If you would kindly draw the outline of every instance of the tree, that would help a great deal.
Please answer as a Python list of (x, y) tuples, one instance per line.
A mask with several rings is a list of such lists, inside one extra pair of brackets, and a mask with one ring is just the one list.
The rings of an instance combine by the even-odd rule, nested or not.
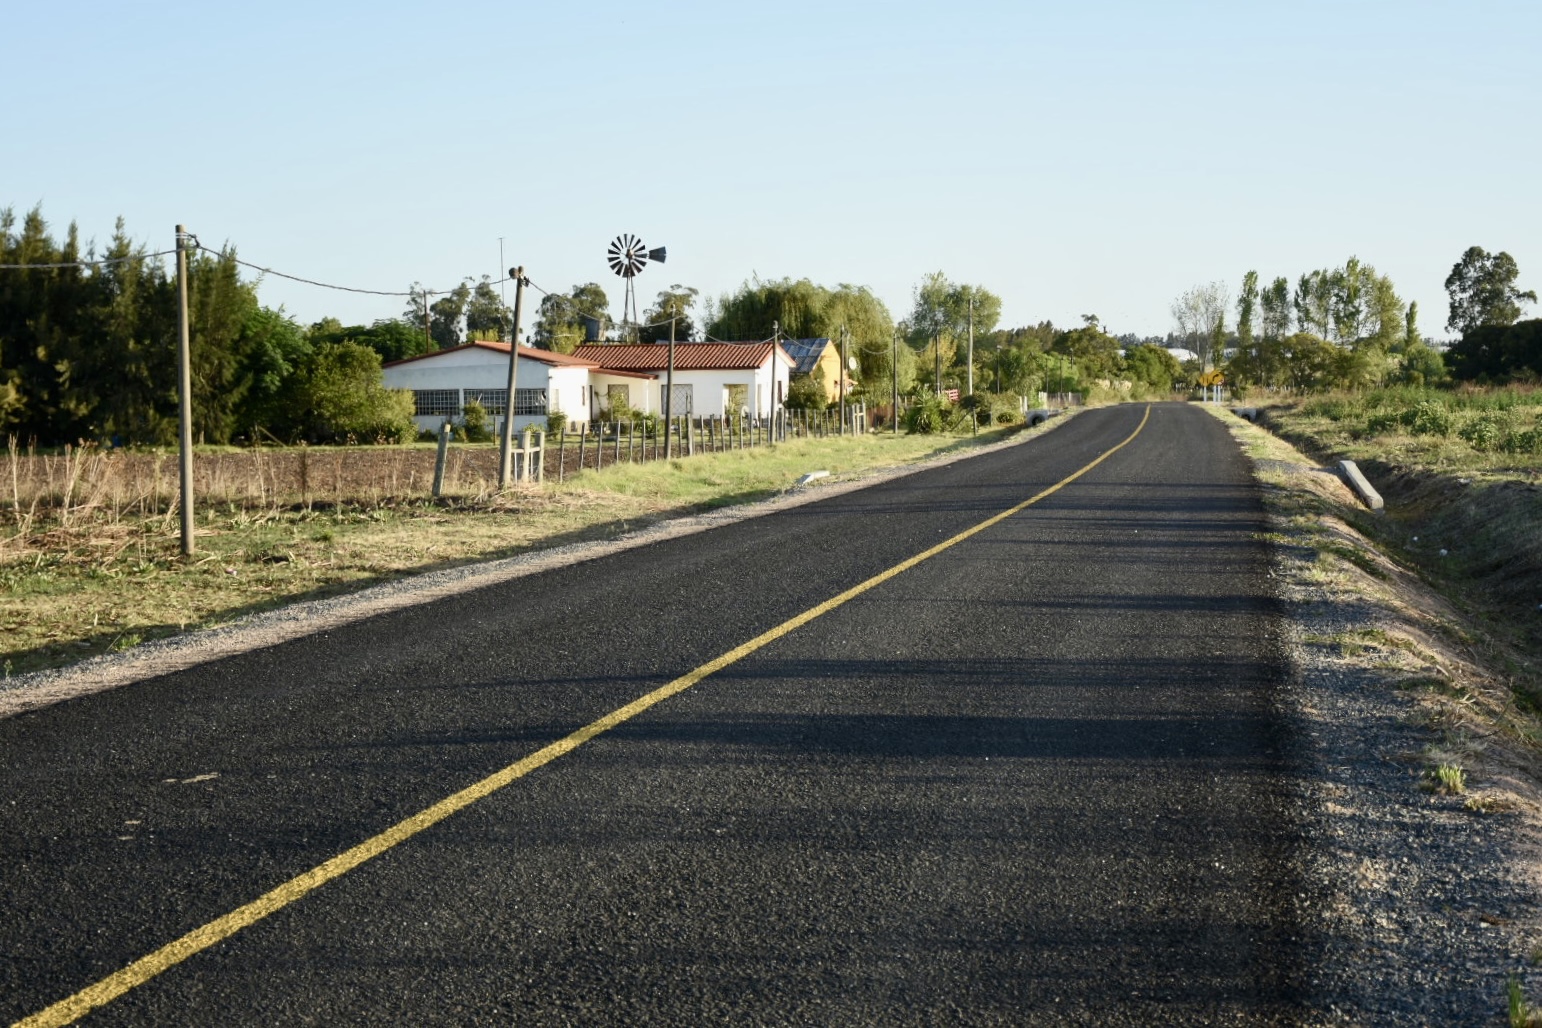
[(721, 297), (708, 307), (707, 334), (718, 339), (739, 340), (768, 339), (776, 332), (787, 338), (828, 338), (833, 336), (833, 328), (826, 314), (831, 291), (807, 279), (762, 281), (757, 278), (743, 284), (736, 294)]
[[(951, 283), (942, 271), (938, 271), (925, 276), (913, 292), (913, 306), (908, 322), (911, 345), (922, 350), (920, 365), (924, 374), (930, 369), (934, 387), (940, 389), (959, 349), (971, 332), (978, 336), (991, 332), (999, 320), (1001, 305), (999, 297), (980, 286)], [(943, 381), (936, 381), (940, 369)]]
[(1521, 303), (1537, 303), (1537, 292), (1517, 290), (1518, 268), (1513, 258), (1504, 251), (1491, 255), (1479, 246), (1473, 246), (1467, 250), (1446, 279), (1445, 286), (1450, 298), (1450, 311), (1446, 329), (1463, 335), (1480, 326), (1506, 326), (1514, 324), (1521, 316)]
[(508, 333), (512, 331), (513, 321), (512, 312), (504, 304), (488, 276), (483, 276), (471, 291), (466, 301), (464, 315), (468, 339), (505, 341)]
[(1288, 281), (1285, 277), (1276, 277), (1269, 286), (1261, 291), (1259, 301), (1263, 339), (1277, 342), (1290, 334), (1293, 319), (1290, 304), (1290, 289)]
[(1302, 332), (1315, 332), (1318, 338), (1325, 339), (1331, 335), (1333, 324), (1333, 310), (1334, 286), (1330, 272), (1318, 270), (1300, 275), (1293, 300), (1293, 304), (1297, 322)]
[(1155, 393), (1162, 394), (1171, 391), (1173, 383), (1182, 376), (1181, 364), (1163, 347), (1147, 343), (1135, 346), (1126, 354), (1124, 362), (1126, 374), (1134, 381), (1144, 383)]
[(1225, 285), (1217, 281), (1191, 288), (1174, 301), (1170, 308), (1185, 346), (1198, 354), (1202, 367), (1208, 367), (1221, 356), (1219, 352), (1212, 353), (1212, 337), (1216, 324), (1223, 321), (1229, 298)]
[(288, 413), (287, 423), (277, 427), (292, 440), (345, 443), (408, 442), (415, 436), (412, 395), (407, 390), (389, 390), (382, 383), (380, 355), (355, 342), (325, 343), (304, 360), (298, 372), (290, 378), (284, 406)]
[(1120, 343), (1102, 330), (1095, 316), (1084, 316), (1084, 326), (1059, 333), (1052, 348), (1052, 352), (1064, 355), (1072, 361), (1081, 380), (1113, 379), (1123, 372)]
[(1259, 298), (1258, 283), (1258, 273), (1253, 269), (1245, 274), (1237, 302), (1238, 318), (1238, 345), (1245, 351), (1251, 351), (1254, 342), (1253, 321)]
[(311, 327), (307, 337), (313, 347), (326, 343), (353, 341), (369, 347), (379, 353), (383, 361), (397, 361), (432, 351), (435, 347), (423, 330), (421, 323), (415, 325), (403, 319), (379, 319), (369, 326), (343, 326), (336, 319), (326, 318)]
[(644, 325), (639, 328), (639, 339), (644, 342), (667, 342), (671, 337), (671, 326), (669, 320), (674, 319), (673, 336), (678, 342), (692, 339), (696, 333), (696, 327), (692, 321), (689, 312), (696, 302), (699, 292), (696, 288), (675, 284), (668, 289), (659, 292), (653, 306), (647, 309), (643, 315)]
[(1323, 388), (1330, 380), (1333, 370), (1333, 364), (1337, 349), (1321, 337), (1305, 332), (1299, 332), (1282, 341), (1287, 383), (1298, 392), (1307, 392)]
[(471, 287), (464, 281), (429, 305), (430, 319), (430, 336), (439, 349), (452, 349), (463, 344), (462, 324), (471, 294)]
[(612, 324), (608, 311), (609, 301), (602, 287), (595, 282), (575, 286), (566, 294), (547, 294), (541, 301), (531, 342), (537, 347), (562, 353), (570, 353), (590, 335), (603, 339)]

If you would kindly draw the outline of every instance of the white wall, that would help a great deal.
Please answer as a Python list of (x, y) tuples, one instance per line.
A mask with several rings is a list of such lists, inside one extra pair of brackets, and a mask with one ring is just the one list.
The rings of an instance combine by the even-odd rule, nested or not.
[[(457, 401), (455, 419), (459, 419), (458, 409), (464, 404), (464, 391), (470, 389), (505, 389), (508, 377), (508, 355), (495, 351), (474, 347), (432, 356), (383, 369), (385, 387), (412, 390), (458, 390), (463, 394)], [(525, 356), (522, 349), (517, 372), (517, 389), (546, 389), (549, 405), (552, 387), (556, 388), (560, 405), (575, 420), (585, 417), (580, 395), (587, 383), (588, 369), (550, 366)], [(413, 418), (420, 431), (437, 431), (445, 418), (441, 415), (423, 415)], [(519, 415), (515, 420), (514, 430), (521, 431), (526, 427), (545, 428), (546, 416)], [(501, 431), (502, 416), (493, 419), (495, 432)]]
[[(676, 386), (692, 386), (692, 413), (698, 417), (720, 417), (726, 414), (739, 414), (738, 410), (724, 411), (725, 386), (742, 384), (747, 390), (746, 404), (754, 416), (764, 416), (771, 413), (776, 401), (775, 382), (782, 382), (781, 398), (785, 400), (788, 369), (779, 359), (774, 358), (770, 366), (759, 369), (688, 371), (675, 370), (674, 379)], [(662, 412), (666, 376), (662, 372), (649, 389), (656, 409)], [(676, 415), (685, 413), (675, 410)]]

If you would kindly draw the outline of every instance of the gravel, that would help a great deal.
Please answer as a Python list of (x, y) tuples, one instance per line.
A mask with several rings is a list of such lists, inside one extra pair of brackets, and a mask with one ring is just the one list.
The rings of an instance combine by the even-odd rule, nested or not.
[[(1356, 500), (1335, 477), (1271, 438), (1271, 456), (1254, 462), (1271, 495), (1273, 530), (1279, 534), (1272, 569), (1284, 609), (1295, 680), (1280, 701), (1296, 742), (1295, 806), (1302, 833), (1302, 921), (1319, 947), (1305, 999), (1319, 1023), (1335, 1025), (1505, 1025), (1507, 982), (1513, 974), (1531, 998), (1542, 994), (1542, 979), (1531, 959), (1542, 932), (1536, 901), (1537, 788), (1526, 768), (1534, 759), (1498, 731), (1478, 702), (1463, 703), (1426, 687), (1430, 682), (1454, 682), (1470, 701), (1503, 690), (1490, 674), (1473, 664), (1443, 627), (1461, 622), (1444, 600), (1330, 512), (1355, 508)], [(1458, 761), (1469, 770), (1467, 795), (1442, 795), (1425, 790), (1428, 769), (1435, 762)], [(1304, 499), (1329, 512), (1316, 518), (1296, 516)], [(1263, 430), (1236, 425), (1234, 431), (1256, 446)]]

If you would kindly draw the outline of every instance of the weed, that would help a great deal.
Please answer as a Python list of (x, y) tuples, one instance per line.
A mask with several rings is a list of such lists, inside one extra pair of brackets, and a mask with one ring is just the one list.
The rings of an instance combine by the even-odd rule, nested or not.
[(115, 638), (109, 648), (114, 652), (122, 652), (140, 645), (144, 639), (140, 633), (128, 632), (122, 634)]
[(1510, 975), (1507, 984), (1507, 1011), (1509, 1028), (1542, 1028), (1542, 1011), (1527, 1001), (1522, 987), (1516, 976)]
[(1466, 785), (1465, 772), (1461, 767), (1448, 763), (1441, 763), (1426, 772), (1424, 786), (1425, 790), (1442, 795), (1459, 795), (1464, 793)]

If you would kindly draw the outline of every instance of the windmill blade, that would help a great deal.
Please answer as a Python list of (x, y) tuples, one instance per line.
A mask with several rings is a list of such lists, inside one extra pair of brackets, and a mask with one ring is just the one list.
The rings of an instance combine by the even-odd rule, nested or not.
[(647, 262), (656, 252), (658, 260), (663, 261), (663, 248), (649, 252), (639, 237), (629, 233), (624, 233), (616, 238), (610, 245), (607, 252), (607, 259), (613, 272), (618, 276), (629, 279), (639, 274)]
[(660, 263), (665, 263), (666, 255), (666, 247), (658, 247), (647, 252), (647, 260)]

